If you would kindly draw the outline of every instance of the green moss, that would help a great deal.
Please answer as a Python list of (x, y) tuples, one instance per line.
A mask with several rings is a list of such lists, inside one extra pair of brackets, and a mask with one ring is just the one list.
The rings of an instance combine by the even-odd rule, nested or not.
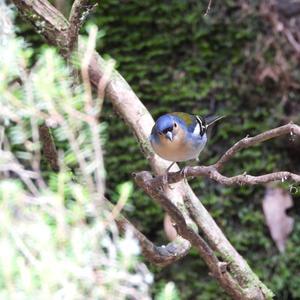
[[(99, 48), (100, 53), (107, 53), (118, 62), (119, 70), (155, 118), (164, 113), (172, 111), (182, 111), (200, 114), (215, 113), (228, 115), (214, 130), (206, 148), (199, 160), (205, 164), (213, 163), (234, 142), (248, 134), (253, 135), (272, 127), (277, 126), (281, 116), (273, 111), (280, 108), (273, 104), (281, 98), (280, 90), (273, 85), (258, 85), (255, 76), (254, 53), (249, 55), (246, 50), (255, 46), (257, 35), (261, 32), (264, 25), (258, 15), (252, 14), (240, 19), (241, 10), (234, 4), (226, 1), (219, 6), (216, 3), (209, 18), (202, 17), (207, 6), (189, 1), (172, 1), (172, 3), (158, 3), (154, 1), (139, 3), (128, 2), (120, 7), (119, 1), (111, 0), (102, 5), (94, 21), (107, 32)], [(264, 187), (222, 187), (206, 179), (194, 179), (191, 183), (197, 194), (237, 249), (243, 255), (265, 284), (280, 296), (287, 287), (294, 293), (299, 288), (284, 279), (282, 285), (278, 286), (271, 276), (269, 262), (279, 257), (266, 227), (260, 204), (264, 193)], [(109, 186), (113, 186), (128, 176), (130, 172), (149, 168), (130, 133), (107, 109), (104, 114), (109, 124), (109, 138), (106, 161), (109, 177)], [(224, 293), (208, 275), (192, 265), (201, 265), (200, 269), (206, 269), (196, 254), (165, 270), (156, 272), (156, 280), (174, 280), (179, 288), (181, 299), (209, 299), (224, 298)], [(281, 168), (287, 168), (290, 164), (288, 153), (283, 149), (279, 141), (264, 144), (239, 153), (231, 164), (223, 172), (227, 174), (237, 174), (246, 171), (250, 174), (259, 174)], [(163, 242), (162, 221), (163, 211), (139, 190), (134, 193), (134, 209), (128, 216), (140, 225), (148, 236), (157, 242)], [(280, 269), (273, 274), (280, 279)], [(183, 268), (179, 277), (177, 270)], [(117, 175), (115, 166), (119, 166)]]
[[(214, 2), (209, 17), (203, 17), (208, 2), (174, 0), (161, 2), (153, 1), (125, 1), (109, 0), (102, 3), (89, 21), (95, 23), (106, 33), (105, 37), (97, 42), (99, 52), (113, 57), (117, 62), (119, 70), (155, 118), (164, 113), (172, 111), (181, 111), (204, 115), (210, 112), (228, 116), (212, 131), (207, 147), (200, 157), (200, 164), (214, 163), (226, 149), (248, 134), (252, 136), (280, 124), (290, 117), (285, 115), (281, 102), (283, 93), (280, 84), (269, 81), (258, 83), (256, 76), (259, 72), (257, 59), (258, 37), (267, 40), (266, 34), (270, 25), (263, 22), (256, 9), (257, 1), (252, 1), (253, 13), (245, 15), (235, 1)], [(291, 213), (295, 220), (295, 227), (287, 245), (286, 254), (280, 255), (271, 238), (265, 223), (261, 205), (265, 187), (224, 187), (202, 178), (189, 181), (196, 193), (234, 246), (268, 287), (274, 291), (278, 299), (300, 299), (300, 293), (300, 224), (300, 208), (299, 195), (295, 195), (295, 205)], [(109, 198), (113, 198), (113, 192), (118, 184), (131, 178), (131, 173), (150, 168), (140, 151), (139, 146), (129, 130), (113, 112), (107, 100), (102, 115), (108, 125), (105, 161), (108, 174), (107, 182)], [(157, 284), (154, 289), (154, 294), (164, 282), (171, 280), (175, 282), (180, 292), (180, 299), (209, 300), (227, 298), (216, 282), (208, 276), (208, 269), (193, 249), (190, 255), (173, 265), (163, 269), (153, 267)], [(299, 172), (300, 161), (298, 153), (290, 151), (288, 138), (282, 138), (240, 152), (224, 170), (224, 174), (231, 175), (245, 172), (256, 175), (281, 169)], [(158, 243), (165, 242), (162, 226), (163, 210), (136, 187), (131, 204), (127, 208), (127, 215), (150, 239)], [(293, 108), (293, 115), (300, 115), (296, 103), (300, 96), (298, 90), (288, 90), (288, 102)], [(38, 46), (37, 38), (28, 27), (23, 27), (27, 33), (26, 38)], [(268, 64), (274, 63), (274, 49), (263, 53)], [(140, 147), (148, 150), (148, 141), (142, 141)], [(291, 67), (295, 75), (300, 68), (297, 64)]]

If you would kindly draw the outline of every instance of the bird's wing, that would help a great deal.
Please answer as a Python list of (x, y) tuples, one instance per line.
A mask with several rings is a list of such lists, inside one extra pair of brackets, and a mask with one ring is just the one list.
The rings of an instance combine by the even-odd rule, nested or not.
[(170, 115), (174, 116), (184, 122), (189, 131), (193, 132), (194, 129), (197, 123), (195, 119), (195, 116), (187, 113), (181, 112), (172, 112), (174, 113), (170, 113)]

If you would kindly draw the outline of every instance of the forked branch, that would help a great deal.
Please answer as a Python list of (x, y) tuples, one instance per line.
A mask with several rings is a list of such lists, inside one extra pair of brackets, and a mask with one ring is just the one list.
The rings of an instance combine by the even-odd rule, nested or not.
[[(256, 176), (249, 175), (245, 173), (230, 177), (225, 176), (220, 173), (226, 163), (228, 163), (240, 150), (245, 149), (271, 139), (285, 135), (294, 135), (300, 137), (300, 128), (298, 125), (290, 123), (280, 127), (266, 131), (253, 137), (246, 137), (236, 143), (228, 150), (225, 153), (215, 164), (208, 166), (185, 167), (183, 171), (174, 172), (168, 173), (168, 183), (170, 184), (178, 182), (184, 178), (191, 177), (207, 177), (223, 185), (251, 185), (264, 184), (269, 182), (281, 180), (282, 181), (291, 181), (296, 183), (300, 183), (300, 175), (286, 171), (282, 171)], [(162, 175), (152, 179), (155, 186), (162, 182)]]
[[(149, 172), (138, 173), (139, 185), (165, 209), (176, 223), (179, 234), (189, 241), (182, 254), (186, 254), (190, 244), (194, 246), (208, 265), (212, 274), (219, 282), (222, 287), (235, 299), (272, 299), (272, 293), (258, 278), (252, 271), (245, 260), (240, 256), (224, 235), (211, 216), (187, 184), (182, 181), (175, 185), (174, 191), (163, 191), (159, 188)], [(114, 71), (105, 89), (105, 95), (112, 103), (115, 110), (125, 121), (137, 139), (142, 151), (156, 174), (163, 174), (169, 164), (153, 153), (148, 141), (148, 137), (154, 122), (150, 114), (121, 75)], [(45, 0), (12, 0), (26, 19), (32, 23), (46, 39), (50, 43), (54, 45), (64, 54), (70, 49), (68, 34), (69, 25), (68, 21)], [(89, 66), (89, 79), (96, 89), (101, 79), (105, 75), (106, 65), (104, 61), (98, 54), (94, 53)], [(184, 203), (190, 203), (197, 214), (196, 224), (190, 217)], [(144, 237), (137, 231), (136, 235), (141, 241)], [(203, 237), (197, 233), (197, 228), (201, 230)], [(42, 22), (44, 30), (39, 30)], [(216, 258), (216, 251), (221, 259)], [(174, 182), (183, 179), (178, 177)], [(154, 245), (149, 244), (149, 249)]]
[(74, 49), (78, 41), (79, 30), (91, 12), (98, 4), (96, 3), (89, 3), (93, 1), (85, 0), (75, 0), (72, 6), (72, 7), (69, 19), (69, 28), (68, 32), (69, 48), (69, 53), (71, 53)]

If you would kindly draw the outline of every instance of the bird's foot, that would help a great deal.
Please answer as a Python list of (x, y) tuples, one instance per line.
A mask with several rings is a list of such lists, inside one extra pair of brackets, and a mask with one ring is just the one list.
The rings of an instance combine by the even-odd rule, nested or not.
[(168, 175), (171, 168), (175, 163), (176, 162), (172, 162), (170, 166), (167, 169), (165, 174), (163, 175), (162, 180), (162, 186), (164, 187), (168, 186), (167, 187), (172, 190), (173, 189), (175, 188), (171, 186), (168, 182)]
[(183, 176), (183, 179), (186, 184), (188, 182), (187, 177), (187, 173), (188, 167), (186, 166), (182, 168), (180, 172), (181, 176)]
[(162, 176), (162, 184), (165, 188), (166, 186), (170, 189), (172, 190), (175, 188), (171, 186), (172, 185), (168, 183), (168, 176), (169, 172), (168, 172)]
[(166, 171), (167, 175), (172, 167), (176, 162), (172, 162), (167, 169)]

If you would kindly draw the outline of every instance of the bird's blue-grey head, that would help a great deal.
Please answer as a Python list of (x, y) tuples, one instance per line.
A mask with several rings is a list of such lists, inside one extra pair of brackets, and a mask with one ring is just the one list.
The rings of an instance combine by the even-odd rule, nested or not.
[(174, 116), (167, 114), (158, 118), (152, 130), (151, 134), (151, 138), (158, 139), (159, 139), (159, 135), (164, 136), (169, 140), (172, 141), (173, 139), (173, 131), (178, 125), (174, 118)]

